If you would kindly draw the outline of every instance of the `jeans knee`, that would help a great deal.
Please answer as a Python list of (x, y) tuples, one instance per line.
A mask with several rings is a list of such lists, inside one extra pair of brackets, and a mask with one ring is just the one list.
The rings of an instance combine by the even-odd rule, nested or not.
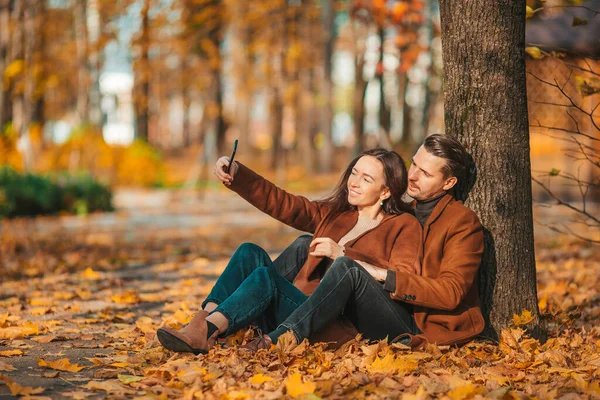
[(291, 245), (292, 246), (296, 248), (308, 250), (309, 246), (313, 239), (312, 235), (305, 234), (300, 236), (294, 240)]
[(240, 245), (235, 252), (234, 256), (241, 257), (244, 259), (251, 258), (249, 259), (254, 259), (253, 256), (260, 260), (264, 259), (269, 258), (268, 253), (261, 247), (253, 243), (247, 242)]
[(255, 269), (252, 273), (249, 278), (255, 279), (257, 281), (266, 288), (271, 285), (273, 277), (273, 269), (265, 266), (260, 266)]
[(335, 259), (330, 267), (328, 272), (334, 273), (342, 275), (354, 269), (356, 269), (359, 265), (351, 258), (346, 256), (342, 256)]

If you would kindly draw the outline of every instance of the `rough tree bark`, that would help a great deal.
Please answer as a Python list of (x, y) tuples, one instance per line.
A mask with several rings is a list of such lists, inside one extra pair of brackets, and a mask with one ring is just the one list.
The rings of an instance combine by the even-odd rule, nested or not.
[[(501, 329), (509, 325), (513, 315), (526, 309), (532, 312), (534, 319), (528, 326), (533, 335), (543, 339), (545, 335), (540, 319), (537, 300), (533, 231), (530, 157), (524, 52), (525, 28), (525, 0), (473, 0), (468, 2), (440, 0), (444, 70), (445, 116), (446, 133), (455, 137), (464, 144), (474, 160), (476, 171), (474, 185), (466, 203), (480, 218), (485, 230), (485, 248), (480, 278), (480, 286), (484, 310), (492, 329), (489, 334), (499, 334)], [(463, 187), (458, 191), (459, 197), (466, 197), (469, 187)]]

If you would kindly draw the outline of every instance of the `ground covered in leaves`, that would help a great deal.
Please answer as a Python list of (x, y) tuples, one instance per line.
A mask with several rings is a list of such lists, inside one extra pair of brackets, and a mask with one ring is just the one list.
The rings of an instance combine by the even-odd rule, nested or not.
[[(176, 354), (163, 349), (155, 338), (155, 330), (164, 323), (179, 328), (191, 318), (236, 247), (246, 240), (260, 244), (275, 255), (299, 234), (257, 213), (231, 194), (218, 192), (192, 207), (183, 203), (170, 211), (164, 208), (125, 210), (113, 215), (96, 215), (85, 218), (62, 217), (0, 222), (0, 399), (13, 397), (83, 399), (89, 398), (234, 399), (273, 398), (438, 398), (459, 399), (482, 398), (600, 398), (600, 251), (588, 245), (537, 240), (539, 304), (549, 327), (550, 339), (542, 344), (528, 336), (518, 325), (527, 321), (527, 312), (515, 318), (515, 326), (504, 331), (499, 342), (477, 341), (458, 349), (431, 345), (423, 352), (412, 352), (404, 345), (353, 341), (336, 351), (328, 351), (324, 345), (293, 344), (285, 335), (276, 346), (250, 357), (236, 346), (253, 337), (252, 329), (229, 338), (207, 355)], [(219, 212), (201, 204), (219, 203)]]

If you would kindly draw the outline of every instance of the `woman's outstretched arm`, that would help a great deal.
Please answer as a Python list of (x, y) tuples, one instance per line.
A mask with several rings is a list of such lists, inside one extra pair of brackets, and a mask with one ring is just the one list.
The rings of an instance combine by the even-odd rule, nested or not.
[(320, 222), (330, 210), (330, 206), (319, 201), (311, 201), (304, 197), (294, 195), (283, 190), (242, 164), (235, 161), (228, 175), (224, 170), (229, 164), (228, 157), (221, 157), (217, 162), (213, 171), (219, 180), (251, 204), (263, 212), (292, 227), (299, 230), (313, 233)]

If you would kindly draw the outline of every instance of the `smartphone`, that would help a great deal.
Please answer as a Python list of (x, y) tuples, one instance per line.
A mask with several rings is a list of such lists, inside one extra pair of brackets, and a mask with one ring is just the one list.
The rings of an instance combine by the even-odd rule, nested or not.
[(238, 139), (236, 139), (234, 143), (234, 145), (232, 153), (229, 159), (229, 164), (226, 170), (226, 173), (229, 174), (234, 161), (235, 156), (237, 148), (238, 143)]

